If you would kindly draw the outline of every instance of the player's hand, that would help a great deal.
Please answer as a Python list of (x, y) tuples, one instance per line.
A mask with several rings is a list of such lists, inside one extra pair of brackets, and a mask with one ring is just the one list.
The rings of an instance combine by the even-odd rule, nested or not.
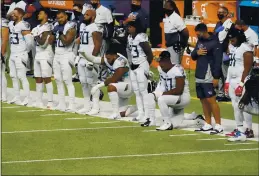
[(243, 83), (242, 83), (240, 84), (239, 84), (237, 88), (235, 90), (235, 95), (239, 97), (242, 96), (243, 88)]
[(238, 105), (238, 108), (242, 110), (243, 109), (244, 109), (245, 104), (243, 104), (245, 103), (241, 100)]
[(31, 34), (33, 37), (37, 37), (39, 34), (39, 29), (36, 27), (32, 29)]
[(214, 87), (218, 87), (218, 85), (219, 79), (213, 79), (213, 85)]
[(155, 96), (156, 100), (159, 100), (157, 99), (163, 95), (163, 92), (155, 91), (153, 93)]
[(197, 54), (201, 56), (202, 55), (206, 55), (207, 54), (207, 50), (202, 48), (200, 48), (197, 52)]
[(136, 20), (136, 16), (132, 14), (128, 17), (127, 21), (130, 22), (135, 21)]
[(224, 88), (224, 92), (227, 97), (229, 93), (229, 83), (225, 83)]

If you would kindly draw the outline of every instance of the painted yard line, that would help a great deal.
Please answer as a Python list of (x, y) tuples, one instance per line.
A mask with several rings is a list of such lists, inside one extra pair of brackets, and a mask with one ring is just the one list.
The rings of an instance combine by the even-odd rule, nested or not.
[(65, 116), (69, 114), (61, 113), (63, 114), (49, 114), (39, 115), (42, 116)]
[(179, 136), (194, 136), (199, 134), (180, 134), (178, 135), (169, 135), (170, 137)]
[(87, 117), (79, 118), (75, 118), (71, 117), (73, 118), (66, 118), (63, 120), (82, 120), (89, 119), (93, 119), (95, 117)]
[(119, 158), (123, 158), (142, 157), (146, 157), (159, 156), (178, 155), (185, 155), (194, 154), (213, 153), (218, 153), (231, 152), (250, 151), (254, 151), (259, 150), (259, 148), (249, 148), (247, 149), (241, 149), (223, 150), (219, 150), (201, 151), (197, 151), (183, 152), (165, 153), (144, 154), (123, 155), (107, 156), (86, 157), (76, 158), (57, 158), (41, 160), (30, 160), (12, 161), (2, 161), (2, 164), (7, 164), (24, 163), (28, 163), (43, 162), (62, 161), (81, 160), (85, 160), (102, 159), (106, 159)]
[(2, 109), (10, 109), (21, 108), (21, 106), (5, 106), (7, 107), (2, 107)]
[(215, 140), (223, 140), (228, 138), (210, 138), (208, 139), (195, 139), (198, 140), (202, 140), (206, 141)]
[(145, 131), (141, 131), (144, 132), (156, 132), (158, 130), (143, 130)]
[(25, 112), (41, 112), (46, 110), (24, 110), (22, 111), (15, 111), (18, 112), (22, 113)]
[(228, 146), (237, 145), (249, 145), (254, 144), (258, 145), (258, 143), (235, 143), (231, 144), (223, 144), (226, 145), (230, 145)]
[(129, 128), (136, 128), (141, 126), (114, 126), (112, 127), (101, 127), (97, 128), (99, 127), (95, 128), (75, 128), (65, 129), (61, 129), (45, 130), (36, 130), (22, 131), (18, 131), (2, 132), (2, 134), (8, 134), (23, 133), (31, 133), (44, 132), (48, 132), (63, 131), (73, 131), (88, 130), (92, 130), (107, 129), (114, 129)]
[(108, 122), (90, 122), (90, 124), (104, 124), (115, 123), (122, 122), (120, 121), (110, 121)]

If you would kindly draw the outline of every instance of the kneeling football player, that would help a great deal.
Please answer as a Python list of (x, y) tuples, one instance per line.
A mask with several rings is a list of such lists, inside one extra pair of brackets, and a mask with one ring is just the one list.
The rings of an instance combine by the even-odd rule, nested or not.
[[(149, 118), (147, 118), (145, 123), (140, 125), (144, 127), (151, 126), (155, 126), (155, 107), (157, 101), (164, 123), (156, 130), (171, 130), (174, 128), (184, 127), (188, 125), (193, 125), (197, 124), (197, 120), (184, 120), (184, 114), (183, 110), (190, 102), (190, 94), (189, 89), (188, 82), (186, 78), (185, 72), (182, 66), (177, 64), (173, 64), (170, 59), (170, 53), (167, 51), (163, 51), (160, 55), (159, 60), (158, 58), (159, 63), (158, 72), (159, 70), (160, 80), (154, 92), (150, 93), (145, 97), (144, 96), (144, 101), (148, 101), (149, 106), (148, 110)], [(173, 111), (169, 113), (169, 109)]]
[(112, 44), (106, 52), (105, 56), (103, 57), (96, 57), (91, 55), (91, 54), (79, 51), (88, 61), (97, 64), (107, 65), (108, 71), (111, 76), (109, 77), (103, 82), (93, 87), (91, 91), (91, 94), (95, 94), (95, 92), (99, 90), (102, 87), (107, 86), (107, 89), (110, 100), (112, 105), (113, 111), (112, 115), (108, 118), (115, 119), (117, 119), (129, 115), (128, 111), (128, 102), (129, 98), (133, 95), (132, 87), (129, 76), (129, 64), (127, 58), (126, 58), (122, 55), (118, 53), (117, 52), (116, 45)]

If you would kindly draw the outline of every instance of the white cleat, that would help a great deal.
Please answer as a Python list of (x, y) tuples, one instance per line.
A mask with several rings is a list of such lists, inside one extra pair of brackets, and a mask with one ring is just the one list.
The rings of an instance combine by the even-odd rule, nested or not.
[(27, 96), (22, 103), (19, 104), (22, 106), (27, 106), (29, 103), (29, 98)]
[(125, 116), (127, 117), (133, 113), (137, 111), (137, 106), (133, 106), (135, 105), (131, 106), (128, 106), (127, 111), (126, 109)]
[(66, 108), (65, 103), (59, 103), (58, 106), (57, 106), (54, 108), (52, 109), (60, 111), (65, 112)]
[(47, 106), (45, 107), (48, 109), (53, 109), (53, 102), (48, 102)]
[(164, 124), (157, 128), (156, 129), (156, 130), (161, 131), (172, 130), (173, 129), (173, 125), (170, 123), (164, 123)]
[(121, 117), (120, 113), (113, 113), (110, 117), (109, 115), (109, 119), (114, 119), (115, 120), (116, 119), (120, 119)]
[(76, 112), (79, 114), (81, 114), (85, 115), (86, 114), (91, 110), (90, 107), (88, 108), (83, 108)]
[(96, 109), (90, 109), (92, 110), (88, 112), (87, 115), (95, 115), (99, 113), (99, 108), (98, 110)]
[(75, 105), (74, 104), (70, 104), (68, 108), (67, 107), (66, 112), (76, 113), (75, 112)]
[(218, 134), (223, 133), (223, 128), (220, 124), (216, 124), (213, 131), (209, 133), (212, 134)]
[(8, 104), (20, 104), (21, 102), (19, 97), (14, 97), (12, 100), (8, 101)]
[(243, 133), (239, 131), (237, 131), (233, 137), (228, 138), (228, 141), (233, 142), (238, 141), (242, 141), (242, 142), (246, 141), (246, 135)]

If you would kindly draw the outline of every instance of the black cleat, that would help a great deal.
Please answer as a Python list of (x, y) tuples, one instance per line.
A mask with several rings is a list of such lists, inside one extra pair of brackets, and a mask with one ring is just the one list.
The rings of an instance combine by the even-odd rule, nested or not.
[(249, 138), (254, 138), (254, 135), (253, 130), (250, 129), (249, 131), (248, 127), (245, 132), (246, 137)]

